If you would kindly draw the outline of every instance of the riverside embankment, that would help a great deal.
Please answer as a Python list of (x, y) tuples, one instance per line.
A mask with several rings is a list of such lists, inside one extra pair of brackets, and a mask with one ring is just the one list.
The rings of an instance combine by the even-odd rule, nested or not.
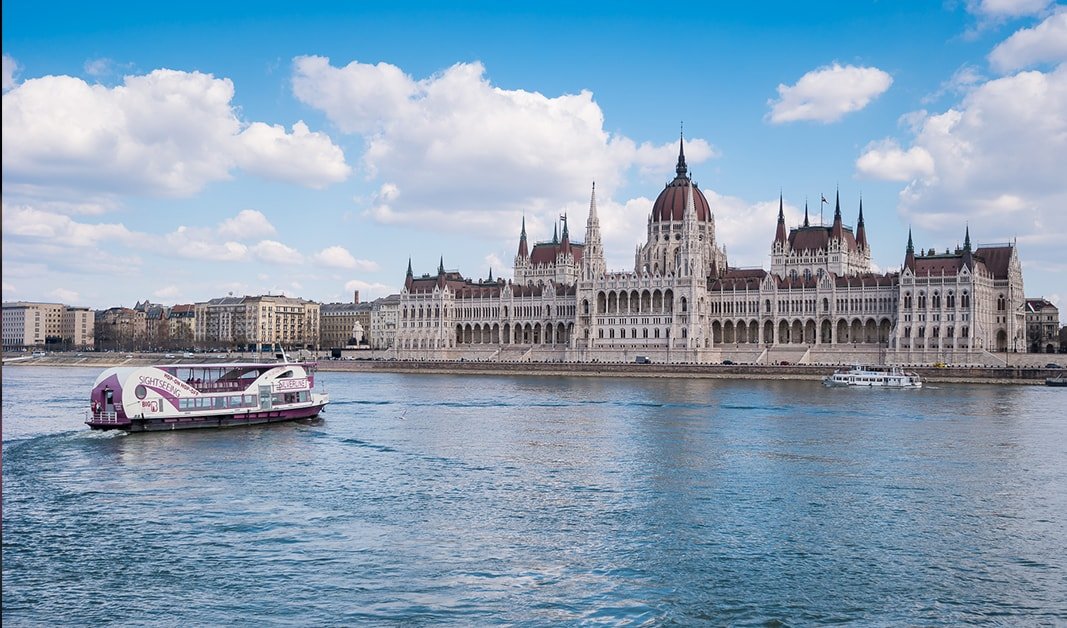
[[(358, 372), (386, 372), (420, 374), (509, 375), (613, 377), (740, 379), (819, 380), (842, 366), (829, 365), (751, 365), (524, 362), (425, 361), (365, 360), (319, 360), (319, 369), (325, 371)], [(45, 356), (4, 356), (3, 365), (106, 368), (113, 366), (137, 366), (159, 364), (201, 364), (222, 363), (249, 359), (248, 357), (201, 354), (191, 358), (168, 358), (155, 354), (50, 354)], [(944, 368), (924, 367), (908, 367), (928, 382), (1042, 385), (1046, 378), (1062, 374), (1064, 370), (1032, 367), (949, 367)]]

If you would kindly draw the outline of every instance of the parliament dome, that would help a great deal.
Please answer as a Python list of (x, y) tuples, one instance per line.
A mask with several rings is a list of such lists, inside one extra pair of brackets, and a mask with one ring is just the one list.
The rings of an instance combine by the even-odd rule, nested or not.
[[(667, 184), (654, 203), (651, 218), (653, 222), (679, 221), (683, 219), (687, 201), (688, 190), (692, 180), (688, 176), (684, 153), (684, 145), (680, 144), (680, 149), (675, 179)], [(698, 221), (710, 221), (711, 211), (708, 201), (694, 182), (692, 186), (696, 213)]]

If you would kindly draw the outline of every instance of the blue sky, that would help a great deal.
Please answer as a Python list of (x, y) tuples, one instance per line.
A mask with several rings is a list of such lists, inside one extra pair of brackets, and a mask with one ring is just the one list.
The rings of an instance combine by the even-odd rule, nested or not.
[(510, 276), (521, 218), (533, 239), (550, 239), (554, 220), (564, 212), (580, 240), (594, 179), (609, 268), (630, 269), (653, 201), (674, 171), (680, 123), (684, 123), (689, 169), (709, 199), (732, 266), (767, 266), (780, 190), (791, 222), (800, 222), (806, 199), (814, 217), (839, 188), (846, 224), (854, 224), (861, 194), (874, 261), (881, 272), (900, 268), (909, 227), (921, 249), (955, 247), (968, 225), (976, 242), (1019, 241), (1027, 296), (1067, 297), (1067, 212), (1067, 9), (1045, 0), (980, 0), (953, 2), (736, 3), (715, 7), (629, 3), (465, 3), (459, 11), (430, 3), (255, 3), (254, 9), (194, 2), (179, 5), (46, 3), (3, 2), (3, 299), (57, 301), (100, 308), (136, 302), (187, 303), (232, 294), (282, 293), (322, 301), (349, 300), (354, 289), (366, 300), (398, 291), (410, 256), (416, 273), (435, 271), (439, 260), (471, 277)]

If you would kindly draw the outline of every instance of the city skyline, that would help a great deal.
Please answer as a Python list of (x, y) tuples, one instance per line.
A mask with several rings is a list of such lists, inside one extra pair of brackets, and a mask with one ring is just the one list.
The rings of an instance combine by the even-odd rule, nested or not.
[(1027, 295), (1062, 301), (1067, 188), (1060, 172), (1067, 156), (1067, 9), (1053, 2), (1000, 0), (943, 5), (872, 5), (669, 11), (605, 5), (513, 7), (473, 4), (454, 12), (417, 4), (301, 9), (267, 3), (256, 14), (192, 3), (181, 16), (130, 8), (3, 4), (3, 301), (56, 301), (97, 308), (152, 302), (193, 303), (224, 295), (282, 293), (323, 302), (349, 300), (356, 289), (366, 301), (400, 291), (409, 257), (417, 275), (436, 270), (439, 260), (470, 277), (510, 277), (522, 219), (531, 240), (551, 239), (554, 220), (569, 214), (573, 238), (582, 239), (590, 188), (595, 180), (608, 269), (631, 269), (653, 200), (672, 175), (682, 123), (689, 169), (709, 200), (731, 265), (768, 267), (780, 193), (789, 225), (801, 223), (806, 201), (813, 220), (839, 189), (846, 224), (854, 224), (862, 196), (874, 266), (881, 271), (900, 269), (910, 228), (918, 250), (955, 248), (968, 228), (976, 243), (1018, 241)]

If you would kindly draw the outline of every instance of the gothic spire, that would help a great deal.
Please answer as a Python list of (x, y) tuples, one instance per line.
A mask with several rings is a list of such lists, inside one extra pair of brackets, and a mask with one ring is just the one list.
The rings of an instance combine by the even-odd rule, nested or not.
[(491, 267), (490, 267), (488, 275), (488, 282), (491, 283), (493, 282), (493, 272)]
[(784, 215), (784, 203), (782, 195), (780, 191), (779, 207), (775, 243), (781, 242), (784, 247), (787, 240), (787, 236)]
[(559, 242), (558, 229), (558, 223), (554, 223), (554, 230), (552, 243), (554, 244), (558, 244)]
[(859, 216), (858, 218), (856, 235), (857, 247), (861, 249), (868, 249), (868, 244), (865, 231), (865, 227), (863, 213), (862, 197), (861, 195), (859, 206)]
[(406, 274), (407, 277), (411, 277), (413, 276), (413, 272), (412, 267), (411, 258), (409, 257), (407, 269)]
[(444, 275), (445, 271), (443, 263), (443, 255), (442, 255), (439, 262), (438, 273), (440, 275)]
[(973, 270), (975, 264), (971, 248), (971, 243), (969, 233), (969, 225), (968, 225), (965, 232), (965, 236), (962, 261), (969, 269)]
[(596, 217), (597, 213), (596, 208), (595, 183), (593, 180), (592, 187), (590, 206), (589, 217), (592, 218)]
[(517, 256), (523, 259), (528, 258), (529, 254), (528, 251), (527, 238), (525, 226), (525, 216), (522, 217), (522, 226)]
[(914, 248), (911, 229), (909, 226), (909, 233), (905, 261), (904, 263), (905, 267), (914, 271), (915, 267), (915, 261)]
[(831, 234), (831, 239), (841, 239), (843, 236), (843, 230), (842, 217), (840, 207), (840, 197), (839, 190), (836, 191), (834, 220), (832, 225)]
[(806, 198), (805, 200), (805, 214), (803, 226), (804, 227), (806, 228), (810, 226), (809, 220), (808, 207), (808, 203)]
[(684, 136), (682, 132), (680, 132), (680, 145), (678, 162), (676, 168), (677, 177), (684, 177), (687, 173), (687, 168), (684, 153)]

